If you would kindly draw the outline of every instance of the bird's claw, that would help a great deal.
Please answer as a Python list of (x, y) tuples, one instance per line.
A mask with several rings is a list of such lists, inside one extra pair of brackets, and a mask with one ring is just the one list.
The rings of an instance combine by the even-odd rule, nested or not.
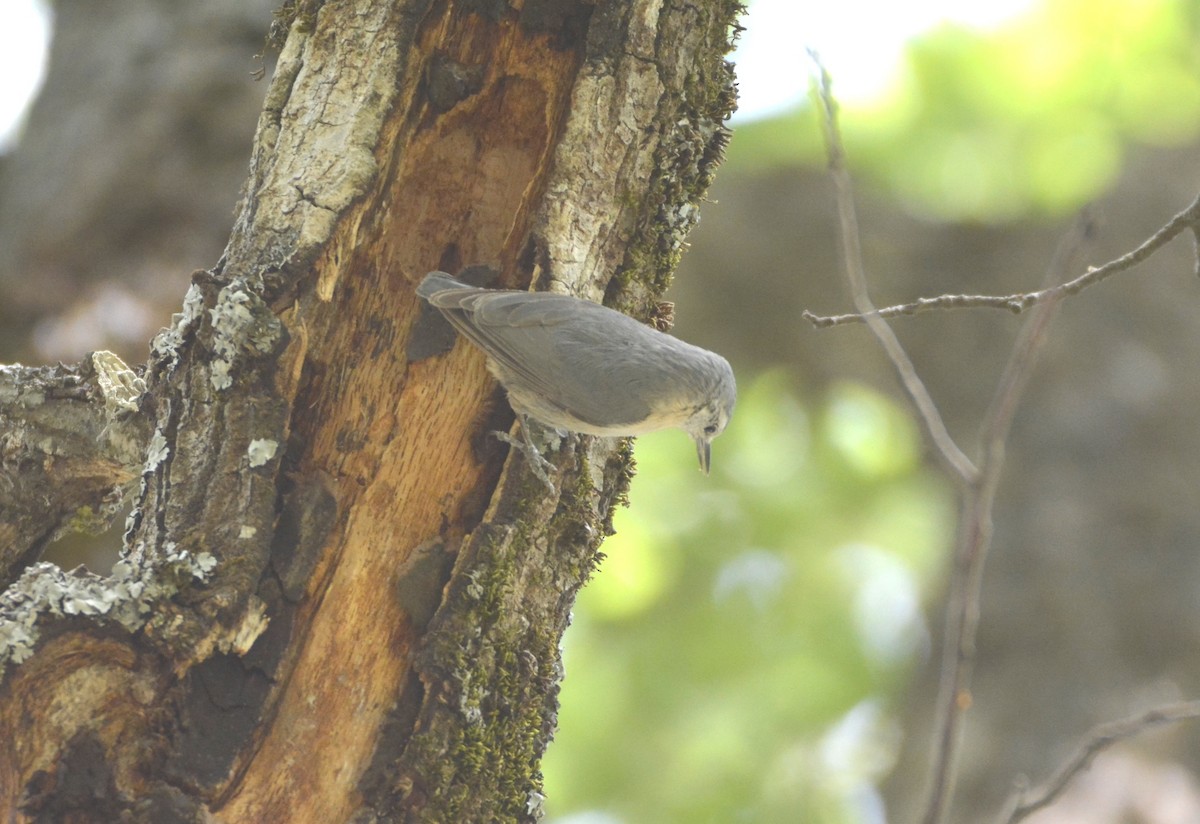
[(518, 439), (505, 432), (497, 431), (491, 432), (497, 439), (510, 445), (523, 453), (531, 469), (553, 495), (557, 490), (547, 474), (558, 470), (551, 462), (544, 458), (528, 437), (528, 430), (522, 423), (522, 432), (525, 437)]

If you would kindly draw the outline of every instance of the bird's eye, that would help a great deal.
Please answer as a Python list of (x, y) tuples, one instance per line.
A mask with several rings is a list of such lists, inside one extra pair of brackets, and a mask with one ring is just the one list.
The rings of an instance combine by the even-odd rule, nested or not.
[(718, 430), (718, 426), (715, 424), (710, 424), (703, 429), (704, 433), (711, 436), (716, 434)]

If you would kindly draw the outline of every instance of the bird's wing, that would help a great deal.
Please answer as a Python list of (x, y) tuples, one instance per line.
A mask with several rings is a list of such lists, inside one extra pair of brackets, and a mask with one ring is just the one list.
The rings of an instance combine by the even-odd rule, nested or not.
[(533, 392), (541, 400), (574, 418), (597, 427), (613, 427), (643, 421), (651, 413), (640, 383), (631, 382), (623, 365), (643, 334), (653, 332), (632, 319), (599, 305), (566, 296), (550, 294), (483, 290), (466, 287), (440, 290), (427, 299), (443, 312), (453, 325), (494, 360), (510, 391)]

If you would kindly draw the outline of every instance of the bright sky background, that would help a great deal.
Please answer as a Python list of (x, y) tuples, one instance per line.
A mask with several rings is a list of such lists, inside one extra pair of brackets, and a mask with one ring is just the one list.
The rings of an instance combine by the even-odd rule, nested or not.
[(4, 25), (0, 26), (0, 76), (5, 80), (0, 85), (0, 152), (8, 151), (14, 139), (19, 119), (41, 83), (44, 70), (46, 48), (49, 43), (50, 15), (42, 0), (6, 0), (4, 12)]
[(903, 3), (886, 0), (749, 0), (749, 13), (741, 23), (745, 27), (734, 55), (740, 90), (739, 109), (734, 122), (756, 119), (783, 110), (806, 98), (810, 68), (805, 49), (814, 48), (833, 77), (839, 102), (844, 106), (866, 103), (887, 93), (897, 75), (906, 40), (945, 21), (983, 30), (992, 28), (1033, 8), (1037, 0), (909, 0)]
[[(886, 92), (895, 77), (905, 40), (941, 22), (950, 21), (981, 29), (990, 28), (1031, 8), (1037, 0), (911, 0), (902, 4), (888, 0), (839, 0), (833, 3), (816, 0), (752, 0), (734, 60), (737, 65), (741, 101), (735, 122), (759, 118), (787, 108), (806, 97), (809, 71), (805, 54), (806, 46), (815, 48), (834, 77), (842, 105), (868, 102)], [(42, 0), (5, 0), (5, 25), (0, 27), (0, 76), (6, 79), (0, 87), (0, 153), (11, 146), (21, 114), (42, 80), (51, 16)]]

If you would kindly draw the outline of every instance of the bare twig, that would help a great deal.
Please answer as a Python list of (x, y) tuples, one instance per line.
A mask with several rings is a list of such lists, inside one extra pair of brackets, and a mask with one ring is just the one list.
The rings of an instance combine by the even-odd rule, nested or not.
[(1191, 229), (1193, 237), (1193, 243), (1194, 269), (1196, 276), (1200, 278), (1200, 223), (1194, 224)]
[[(922, 819), (925, 824), (942, 824), (949, 813), (956, 775), (962, 720), (971, 700), (970, 687), (983, 570), (991, 540), (993, 505), (1004, 459), (1004, 448), (1015, 412), (1062, 299), (1146, 259), (1182, 231), (1190, 229), (1197, 243), (1197, 270), (1200, 275), (1200, 198), (1131, 252), (1072, 280), (1051, 286), (1079, 267), (1083, 242), (1090, 233), (1091, 222), (1085, 216), (1059, 246), (1040, 291), (1002, 297), (949, 295), (877, 310), (870, 300), (861, 252), (858, 226), (829, 77), (816, 54), (809, 50), (817, 70), (816, 96), (821, 107), (829, 164), (835, 184), (845, 272), (857, 313), (821, 318), (805, 311), (804, 317), (819, 327), (851, 322), (866, 322), (885, 350), (939, 455), (958, 485), (962, 503), (947, 607), (939, 693), (935, 713), (937, 727), (932, 744), (929, 791)], [(981, 427), (982, 454), (978, 467), (962, 452), (947, 431), (935, 405), (885, 318), (932, 309), (979, 306), (999, 307), (1018, 312), (1037, 307), (1020, 332)], [(1050, 801), (1074, 774), (1085, 767), (1095, 752), (1119, 738), (1131, 735), (1147, 726), (1200, 715), (1200, 702), (1157, 711), (1136, 720), (1102, 727), (1103, 739), (1075, 759), (1050, 784), (1051, 790), (1029, 804), (1018, 798), (1012, 809), (1022, 817)]]
[[(929, 824), (944, 821), (949, 811), (956, 776), (962, 721), (970, 702), (970, 685), (983, 572), (992, 534), (991, 514), (1004, 459), (1004, 447), (1015, 411), (1062, 298), (1058, 296), (1040, 305), (1023, 327), (999, 381), (981, 428), (983, 451), (978, 480), (964, 490), (959, 535), (955, 548), (953, 572), (948, 596), (939, 691), (935, 713), (937, 724), (932, 750), (929, 791), (923, 820)], [(1051, 283), (1074, 265), (1090, 232), (1090, 220), (1083, 216), (1060, 244), (1045, 277)]]
[(1018, 788), (1011, 795), (999, 820), (1003, 824), (1015, 824), (1054, 802), (1064, 791), (1073, 778), (1090, 767), (1093, 760), (1099, 753), (1116, 743), (1157, 727), (1200, 717), (1200, 701), (1186, 701), (1158, 707), (1131, 718), (1096, 726), (1068, 760), (1036, 791)]
[(853, 193), (837, 121), (836, 104), (832, 95), (830, 77), (814, 51), (808, 50), (816, 69), (816, 93), (822, 108), (824, 133), (830, 170), (835, 183), (844, 266), (853, 302), (884, 349), (897, 373), (903, 387), (917, 411), (939, 456), (955, 477), (965, 482), (977, 477), (977, 469), (949, 433), (928, 391), (917, 374), (910, 359), (892, 330), (876, 313), (869, 294), (862, 257), (857, 217), (853, 201)]
[(825, 317), (805, 310), (801, 316), (819, 328), (850, 323), (869, 322), (873, 319), (912, 315), (931, 310), (969, 308), (994, 308), (1020, 313), (1036, 305), (1078, 293), (1116, 273), (1132, 268), (1149, 257), (1185, 230), (1190, 230), (1197, 239), (1197, 274), (1200, 275), (1200, 221), (1200, 196), (1135, 249), (1098, 267), (1089, 267), (1085, 273), (1069, 281), (1033, 292), (1012, 294), (1004, 296), (972, 295), (944, 295), (878, 309), (857, 307), (859, 312)]

